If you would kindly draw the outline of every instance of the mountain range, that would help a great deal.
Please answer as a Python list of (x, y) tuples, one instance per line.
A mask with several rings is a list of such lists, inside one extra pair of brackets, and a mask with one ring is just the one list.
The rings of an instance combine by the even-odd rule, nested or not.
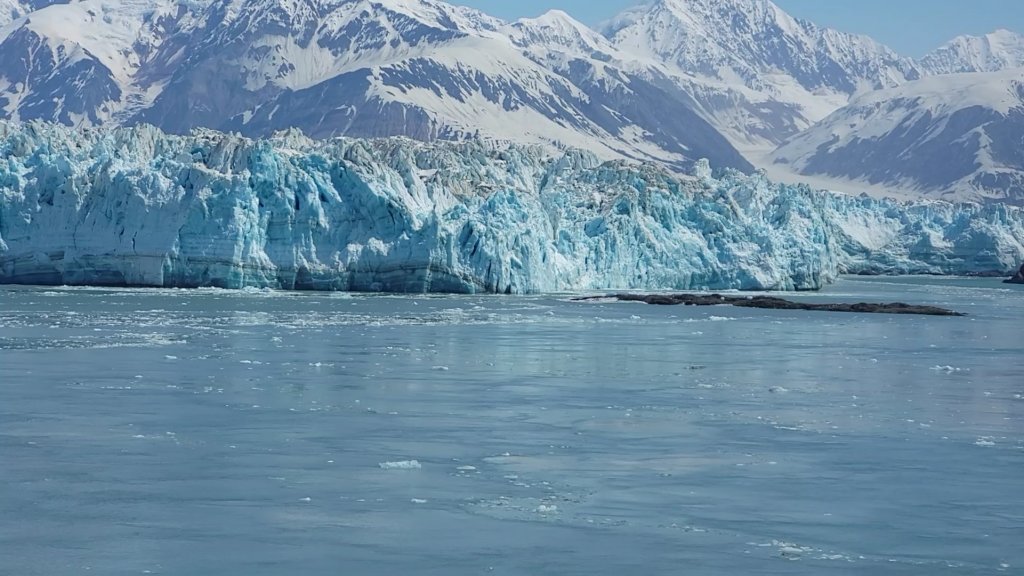
[(956, 39), (919, 60), (908, 58), (867, 37), (844, 33), (792, 17), (767, 0), (658, 0), (630, 9), (594, 31), (559, 10), (509, 23), (478, 11), (432, 0), (80, 0), (65, 4), (0, 0), (0, 108), (5, 119), (50, 121), (80, 127), (148, 123), (177, 134), (202, 126), (258, 137), (294, 127), (315, 138), (405, 136), (420, 140), (466, 140), (586, 148), (603, 158), (648, 161), (683, 171), (704, 157), (715, 166), (749, 172), (758, 167), (784, 179), (810, 179), (836, 189), (1024, 204), (1024, 38), (1009, 31)]

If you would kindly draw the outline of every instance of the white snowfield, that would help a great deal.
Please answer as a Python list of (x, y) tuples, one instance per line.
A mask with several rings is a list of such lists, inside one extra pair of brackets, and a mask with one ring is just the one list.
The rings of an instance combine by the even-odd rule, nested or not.
[(541, 147), (496, 147), (476, 142), (424, 144), (405, 139), (313, 141), (292, 130), (261, 141), (210, 131), (172, 137), (152, 127), (76, 130), (47, 123), (0, 123), (0, 283), (73, 284), (426, 292), (547, 292), (598, 289), (817, 289), (841, 273), (961, 273), (1011, 270), (1024, 260), (1024, 210), (1008, 206), (925, 202), (909, 204), (816, 191), (730, 171), (714, 179), (706, 163), (698, 163), (694, 176), (681, 178), (660, 167), (619, 161), (602, 163), (590, 152), (570, 151), (556, 155)]

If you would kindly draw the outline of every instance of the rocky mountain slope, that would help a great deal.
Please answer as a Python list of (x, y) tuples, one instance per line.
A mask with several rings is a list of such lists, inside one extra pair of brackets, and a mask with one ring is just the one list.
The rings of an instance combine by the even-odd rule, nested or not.
[[(709, 158), (714, 166), (751, 171), (755, 164), (792, 178), (837, 179), (844, 191), (878, 190), (988, 201), (1020, 202), (1020, 147), (1013, 147), (1014, 109), (984, 96), (1005, 93), (1024, 60), (1024, 39), (1003, 30), (983, 37), (959, 37), (918, 62), (902, 56), (871, 39), (826, 28), (790, 16), (768, 0), (652, 0), (623, 13), (596, 32), (558, 11), (508, 23), (474, 10), (434, 0), (89, 0), (50, 5), (48, 0), (0, 0), (0, 109), (6, 119), (53, 121), (77, 127), (151, 124), (177, 134), (202, 126), (259, 137), (293, 126), (316, 138), (406, 136), (420, 140), (478, 140), (499, 147), (513, 143), (544, 146), (553, 151), (574, 147), (588, 149), (603, 159), (643, 160), (684, 172), (699, 158)], [(958, 94), (973, 92), (961, 106), (929, 104), (945, 82)], [(966, 72), (984, 74), (966, 84), (954, 75)], [(910, 137), (924, 129), (942, 134), (916, 140)]]
[(592, 149), (603, 157), (650, 160), (683, 169), (704, 156), (721, 165), (750, 170), (751, 166), (696, 110), (688, 95), (676, 89), (657, 66), (627, 60), (607, 40), (560, 12), (509, 24), (470, 9), (430, 0), (220, 0), (207, 6), (184, 4), (175, 0), (84, 0), (70, 4), (49, 6), (12, 23), (0, 36), (0, 105), (13, 120), (41, 119), (75, 125), (152, 123), (172, 132), (185, 132), (198, 125), (263, 136), (281, 128), (296, 127), (315, 137), (403, 135), (423, 140), (480, 138), (498, 143), (544, 144), (554, 148), (577, 146)]
[(866, 93), (813, 127), (790, 140), (773, 153), (774, 161), (794, 167), (802, 174), (836, 176), (850, 180), (914, 191), (934, 197), (1024, 203), (1024, 69), (1011, 69), (998, 72), (959, 74), (930, 77), (894, 88)]
[(656, 0), (630, 9), (604, 26), (604, 33), (622, 51), (666, 63), (685, 76), (681, 85), (697, 99), (706, 115), (739, 146), (756, 148), (774, 145), (806, 128), (846, 103), (855, 92), (895, 86), (921, 76), (916, 63), (867, 37), (848, 34), (794, 18), (767, 0)]

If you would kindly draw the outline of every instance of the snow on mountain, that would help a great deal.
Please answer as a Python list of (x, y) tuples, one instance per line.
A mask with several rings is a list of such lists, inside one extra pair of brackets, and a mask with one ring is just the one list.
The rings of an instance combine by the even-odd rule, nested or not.
[(19, 18), (30, 11), (30, 9), (22, 3), (16, 0), (0, 0), (0, 26), (4, 26)]
[(825, 175), (908, 189), (933, 196), (1024, 204), (1024, 142), (1024, 69), (1019, 68), (996, 72), (932, 76), (894, 88), (864, 94), (820, 123), (781, 146), (773, 153), (774, 161), (788, 165), (807, 175)]
[(524, 50), (533, 52), (545, 58), (552, 52), (575, 56), (589, 57), (602, 62), (608, 62), (614, 60), (621, 62), (624, 57), (610, 41), (597, 32), (584, 25), (561, 10), (551, 10), (536, 18), (523, 18), (507, 26), (505, 30), (516, 46)]
[[(866, 148), (886, 123), (937, 111), (909, 110), (916, 97), (904, 98), (897, 88), (926, 74), (1002, 70), (1024, 63), (1024, 44), (1018, 35), (1003, 30), (980, 38), (960, 37), (917, 64), (866, 37), (842, 33), (793, 18), (768, 0), (655, 0), (626, 11), (598, 33), (558, 10), (510, 23), (437, 0), (83, 0), (49, 6), (50, 0), (0, 0), (0, 47), (0, 108), (4, 117), (17, 120), (42, 119), (79, 127), (149, 123), (178, 134), (202, 126), (258, 137), (295, 126), (315, 138), (408, 136), (422, 141), (476, 139), (494, 146), (514, 144), (586, 148), (603, 159), (649, 160), (674, 170), (686, 170), (699, 158), (746, 171), (770, 157), (773, 169), (850, 182), (844, 189), (896, 186), (929, 193), (959, 191), (970, 197), (1012, 196), (1014, 164), (998, 144), (990, 155), (986, 138), (1006, 139), (994, 124), (946, 131), (980, 135), (971, 157), (960, 161), (956, 179), (937, 177), (954, 170), (913, 172), (929, 163), (893, 165), (893, 158), (914, 157), (917, 142), (886, 138), (884, 148), (869, 154), (876, 166), (860, 167), (825, 160), (820, 141), (834, 130), (858, 137), (832, 120), (843, 117), (868, 131), (857, 140)], [(895, 98), (905, 113), (872, 114), (846, 104), (879, 89), (878, 98)], [(978, 112), (956, 114), (957, 121), (990, 123), (993, 117)], [(943, 89), (928, 83), (930, 95), (919, 102), (932, 102)], [(972, 91), (981, 97), (988, 88), (954, 87), (957, 94)], [(965, 169), (973, 158), (979, 173)]]
[(671, 65), (684, 76), (680, 84), (699, 101), (706, 116), (742, 148), (760, 148), (777, 143), (816, 122), (846, 103), (850, 96), (861, 91), (895, 86), (921, 75), (914, 63), (867, 37), (843, 33), (794, 18), (768, 0), (656, 0), (628, 10), (604, 26), (604, 34), (622, 51)]
[[(867, 37), (843, 33), (794, 18), (768, 0), (657, 0), (628, 10), (605, 26), (605, 33), (619, 48), (677, 64), (683, 70), (725, 80), (739, 79), (749, 87), (760, 90), (771, 90), (787, 80), (808, 91), (823, 89), (849, 94), (864, 88), (877, 88), (897, 85), (917, 73), (913, 63)], [(773, 74), (782, 75), (785, 79), (769, 76)]]
[(20, 18), (29, 13), (54, 3), (62, 3), (66, 0), (58, 0), (55, 2), (52, 0), (0, 0), (0, 27), (5, 26), (11, 22)]
[[(683, 168), (699, 157), (711, 157), (723, 165), (750, 169), (740, 154), (699, 115), (678, 91), (635, 85), (632, 92), (637, 108), (620, 105), (629, 80), (607, 63), (575, 58), (570, 66), (555, 69), (545, 56), (556, 49), (534, 46), (529, 51), (515, 42), (526, 34), (536, 34), (558, 48), (580, 40), (574, 36), (586, 28), (565, 16), (510, 26), (475, 11), (426, 0), (391, 0), (382, 3), (348, 2), (328, 7), (308, 40), (295, 37), (296, 25), (265, 31), (248, 25), (244, 34), (221, 34), (222, 24), (195, 32), (207, 40), (195, 57), (175, 66), (167, 90), (139, 118), (179, 132), (191, 125), (217, 126), (255, 136), (294, 126), (316, 137), (347, 135), (369, 137), (403, 135), (422, 140), (478, 138), (503, 143), (541, 144), (559, 148), (571, 146), (591, 149), (605, 158), (648, 159)], [(647, 103), (679, 111), (670, 122), (639, 105)], [(231, 85), (231, 79), (250, 73), (245, 86)], [(309, 61), (329, 63), (311, 74)], [(242, 13), (262, 13), (258, 7), (246, 7)], [(301, 84), (289, 83), (293, 76), (306, 76)], [(266, 47), (291, 46), (286, 51)], [(207, 89), (212, 84), (219, 88), (213, 93)], [(594, 81), (597, 74), (609, 82)], [(202, 98), (189, 98), (197, 90)]]
[(983, 36), (960, 36), (922, 58), (920, 62), (921, 67), (930, 74), (947, 74), (977, 72), (992, 72), (1015, 68), (1024, 67), (1024, 36), (1008, 30), (1002, 29)]
[(90, 125), (115, 120), (118, 115), (147, 104), (152, 96), (137, 86), (135, 78), (168, 33), (167, 26), (190, 14), (191, 6), (172, 0), (121, 0), (115, 4), (104, 0), (82, 0), (74, 3), (49, 5), (19, 18), (0, 30), (0, 107), (10, 119), (48, 119), (72, 125)]
[(292, 131), (259, 141), (210, 131), (198, 131), (189, 136), (168, 136), (153, 127), (78, 130), (40, 123), (0, 123), (0, 283), (256, 287), (417, 292), (519, 292), (643, 288), (812, 289), (832, 280), (839, 273), (955, 273), (1010, 270), (1024, 258), (1024, 209), (929, 202), (906, 204), (813, 191), (805, 186), (784, 186), (733, 171), (715, 180), (707, 164), (699, 162), (694, 176), (681, 178), (651, 165), (601, 161), (589, 152), (570, 151), (554, 156), (541, 147), (510, 146), (499, 150), (476, 143), (417, 143), (406, 139), (313, 141)]
[(14, 22), (0, 34), (0, 104), (10, 119), (44, 119), (79, 126), (148, 122), (179, 134), (199, 125), (261, 136), (295, 126), (315, 137), (404, 135), (423, 140), (477, 138), (498, 143), (542, 144), (554, 148), (573, 146), (591, 149), (604, 158), (647, 159), (682, 169), (704, 156), (720, 165), (749, 170), (751, 165), (695, 109), (694, 102), (660, 74), (621, 56), (604, 38), (560, 12), (510, 24), (471, 9), (432, 0), (219, 0), (209, 5), (185, 5), (179, 0), (82, 0), (73, 4), (46, 7)]

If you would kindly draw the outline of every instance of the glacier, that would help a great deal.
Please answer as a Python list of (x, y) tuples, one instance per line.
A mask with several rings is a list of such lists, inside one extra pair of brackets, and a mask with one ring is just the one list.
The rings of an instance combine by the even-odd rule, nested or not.
[(816, 290), (842, 274), (960, 274), (1010, 271), (1024, 261), (1024, 210), (1012, 206), (898, 201), (838, 194), (771, 182), (762, 172), (749, 175), (730, 170), (714, 175), (706, 161), (698, 162), (691, 175), (678, 175), (655, 165), (624, 161), (603, 162), (590, 152), (476, 142), (415, 142), (404, 138), (312, 140), (292, 129), (261, 140), (202, 129), (177, 137), (146, 125), (127, 128), (76, 129), (39, 122), (0, 122), (0, 283), (176, 287), (213, 287), (405, 292), (522, 293), (625, 289)]

